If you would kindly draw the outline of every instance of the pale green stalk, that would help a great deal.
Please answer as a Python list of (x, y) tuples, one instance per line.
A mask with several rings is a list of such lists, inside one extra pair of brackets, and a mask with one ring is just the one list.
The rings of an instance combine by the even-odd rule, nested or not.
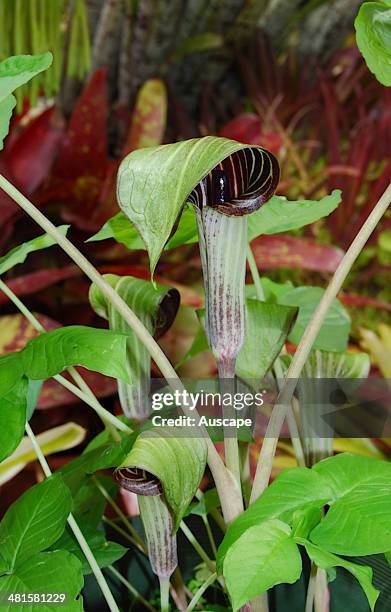
[[(120, 612), (101, 570), (88, 544), (72, 514), (70, 514), (67, 520), (70, 527), (91, 568), (92, 571), (99, 585), (108, 606), (111, 612)], [(26, 423), (25, 429), (33, 447), (44, 473), (46, 477), (50, 477), (52, 474), (51, 470), (30, 426)]]
[(216, 573), (212, 573), (209, 577), (200, 587), (196, 592), (190, 602), (186, 610), (186, 612), (190, 612), (195, 608), (205, 591), (214, 583), (217, 578), (217, 574)]
[(284, 386), (279, 394), (271, 415), (258, 461), (250, 502), (254, 501), (261, 495), (268, 485), (279, 435), (296, 386), (296, 382), (300, 375), (324, 320), (331, 305), (341, 289), (345, 280), (357, 258), (391, 202), (391, 183), (385, 191), (370, 214), (341, 261), (313, 315), (304, 333), (295, 353), (287, 373)]
[(108, 525), (115, 531), (124, 538), (131, 544), (137, 548), (141, 552), (147, 555), (147, 552), (144, 547), (140, 548), (139, 544), (130, 536), (128, 532), (127, 532), (118, 525), (113, 521), (109, 519), (105, 516), (103, 516), (102, 519), (104, 523)]
[(168, 577), (163, 577), (159, 576), (160, 591), (161, 611), (162, 612), (168, 612), (169, 610), (169, 599), (170, 581)]
[(251, 246), (248, 243), (247, 252), (247, 259), (254, 284), (256, 292), (257, 298), (260, 301), (265, 301), (265, 296), (261, 282), (261, 278), (260, 277), (258, 268), (255, 259)]
[(114, 510), (122, 521), (130, 533), (132, 537), (137, 543), (138, 547), (143, 551), (146, 549), (143, 542), (139, 535), (119, 506), (106, 490), (95, 476), (93, 476), (94, 483), (102, 495)]
[(116, 568), (111, 565), (107, 568), (118, 580), (122, 585), (124, 585), (135, 598), (135, 599), (140, 601), (150, 612), (156, 612), (156, 609), (136, 590), (137, 589), (117, 571)]
[(206, 552), (183, 520), (180, 525), (180, 528), (197, 553), (201, 559), (205, 562), (206, 566), (213, 572), (215, 571), (215, 564), (209, 557)]
[[(98, 287), (129, 325), (136, 335), (144, 344), (155, 362), (173, 390), (184, 391), (184, 387), (172, 365), (162, 350), (142, 323), (112, 287), (106, 282), (95, 268), (73, 244), (65, 237), (57, 229), (31, 202), (2, 175), (0, 175), (0, 186), (44, 231), (48, 233), (79, 267)], [(208, 448), (208, 461), (219, 495), (225, 520), (229, 524), (242, 510), (242, 499), (240, 493), (234, 485), (234, 481), (232, 476), (225, 466), (205, 428), (202, 428), (201, 434), (205, 435)], [(182, 407), (184, 413), (194, 418), (194, 412)]]
[[(120, 430), (130, 434), (132, 431), (128, 426), (118, 419), (103, 407), (97, 399), (91, 390), (74, 367), (67, 370), (77, 383), (79, 387), (83, 386), (83, 390), (78, 389), (66, 379), (59, 374), (53, 377), (56, 381), (76, 395), (95, 410), (105, 423), (109, 423)], [(0, 278), (0, 289), (13, 303), (39, 333), (44, 333), (46, 330), (35, 316), (29, 310), (25, 305)]]

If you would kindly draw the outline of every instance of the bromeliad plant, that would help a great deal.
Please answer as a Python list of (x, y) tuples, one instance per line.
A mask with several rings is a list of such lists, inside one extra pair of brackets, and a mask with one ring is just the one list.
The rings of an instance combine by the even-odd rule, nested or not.
[[(314, 599), (326, 606), (325, 570), (330, 577), (335, 566), (345, 568), (357, 578), (373, 611), (379, 592), (372, 582), (372, 568), (356, 564), (350, 557), (378, 554), (391, 558), (391, 466), (386, 462), (345, 453), (313, 463), (317, 452), (306, 438), (305, 426), (298, 432), (291, 403), (296, 379), (320, 360), (324, 370), (336, 375), (342, 363), (346, 377), (367, 375), (367, 357), (351, 357), (346, 353), (350, 321), (336, 297), (351, 267), (391, 200), (391, 186), (387, 189), (349, 249), (325, 292), (318, 288), (295, 288), (260, 279), (249, 243), (256, 236), (299, 228), (331, 212), (341, 201), (338, 191), (318, 202), (292, 201), (273, 195), (279, 176), (277, 159), (263, 149), (220, 138), (209, 137), (135, 151), (123, 161), (118, 174), (118, 202), (123, 212), (106, 225), (104, 238), (121, 228), (121, 239), (131, 243), (138, 231), (149, 254), (152, 276), (163, 249), (199, 240), (206, 298), (205, 325), (207, 340), (216, 358), (222, 388), (234, 389), (235, 375), (252, 379), (256, 389), (267, 372), (280, 379), (280, 392), (268, 423), (250, 496), (241, 484), (248, 481), (248, 439), (239, 443), (236, 436), (224, 429), (224, 461), (214, 445), (214, 433), (205, 426), (152, 428), (149, 421), (136, 428), (126, 415), (145, 421), (150, 408), (146, 403), (151, 357), (173, 390), (185, 390), (176, 372), (154, 338), (174, 319), (180, 301), (175, 291), (127, 277), (102, 277), (66, 237), (66, 228), (57, 228), (1, 175), (0, 185), (49, 235), (20, 246), (0, 259), (0, 275), (25, 259), (29, 253), (57, 242), (92, 280), (91, 302), (95, 311), (109, 321), (109, 330), (72, 326), (46, 333), (37, 319), (0, 279), (0, 287), (41, 334), (19, 351), (0, 357), (0, 436), (2, 461), (16, 450), (26, 431), (48, 480), (32, 488), (11, 506), (0, 524), (0, 592), (67, 592), (67, 610), (82, 610), (83, 574), (94, 573), (110, 610), (119, 610), (101, 568), (121, 582), (142, 607), (154, 608), (113, 565), (131, 548), (149, 556), (153, 572), (160, 578), (161, 610), (170, 610), (169, 592), (179, 610), (212, 609), (203, 601), (212, 589), (226, 609), (268, 610), (267, 591), (280, 583), (294, 584), (303, 572), (301, 551), (312, 563), (306, 606), (308, 612), (313, 609)], [(53, 376), (98, 413), (106, 428), (88, 444), (82, 455), (53, 475), (30, 426), (41, 382)], [(14, 102), (11, 91), (50, 63), (50, 55), (39, 58), (13, 58), (0, 65), (0, 117), (4, 137)], [(116, 418), (100, 404), (74, 367), (80, 365), (118, 379), (124, 417)], [(203, 578), (190, 598), (178, 569), (176, 533), (181, 529), (203, 561)], [(300, 467), (283, 472), (268, 488), (268, 483), (279, 433), (287, 416)], [(138, 496), (145, 541), (116, 502), (117, 484)], [(188, 527), (186, 515), (200, 513), (210, 542), (212, 559)], [(203, 478), (208, 464), (216, 489), (204, 492)], [(282, 355), (287, 338), (299, 345), (293, 358)], [(209, 521), (210, 515), (220, 529), (218, 550)], [(246, 256), (255, 285), (245, 286)], [(119, 518), (113, 521), (104, 514), (107, 502)], [(106, 540), (106, 526), (119, 538), (121, 543)], [(184, 403), (180, 407), (187, 416), (198, 417)], [(115, 481), (99, 472), (114, 468)], [(18, 600), (20, 610), (29, 610), (30, 603)], [(74, 384), (59, 374), (67, 368)], [(306, 422), (298, 393), (300, 416)]]

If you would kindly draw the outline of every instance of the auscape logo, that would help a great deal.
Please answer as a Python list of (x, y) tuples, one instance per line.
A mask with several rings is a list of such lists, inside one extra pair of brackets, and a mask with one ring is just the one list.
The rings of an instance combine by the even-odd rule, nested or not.
[(154, 415), (152, 418), (152, 422), (153, 426), (160, 427), (215, 427), (234, 428), (238, 429), (242, 427), (251, 427), (253, 423), (251, 418), (232, 418), (222, 417), (200, 416), (199, 418), (181, 415), (174, 418), (164, 417), (161, 415)]

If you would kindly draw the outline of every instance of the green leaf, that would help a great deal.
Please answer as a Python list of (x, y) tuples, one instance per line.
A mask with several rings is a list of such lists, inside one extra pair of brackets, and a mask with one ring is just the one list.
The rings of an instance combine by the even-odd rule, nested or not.
[(81, 486), (76, 489), (73, 498), (73, 514), (79, 524), (81, 523), (88, 526), (89, 528), (96, 529), (100, 523), (107, 504), (107, 501), (100, 491), (95, 483), (95, 478), (99, 483), (108, 493), (113, 498), (115, 498), (118, 488), (116, 483), (111, 476), (94, 476), (96, 478), (88, 477), (82, 481)]
[(36, 608), (44, 612), (59, 612), (63, 610), (69, 612), (83, 612), (83, 606), (82, 597), (77, 598), (83, 586), (83, 578), (80, 561), (73, 555), (64, 551), (38, 553), (19, 565), (11, 575), (0, 577), (0, 592), (17, 593), (67, 593), (66, 605), (40, 604), (35, 606), (30, 603), (13, 605), (2, 607), (6, 612), (13, 612), (17, 610), (21, 612), (30, 612)]
[(64, 530), (66, 522), (72, 507), (72, 500), (71, 495), (60, 476), (56, 474), (26, 491), (7, 511), (0, 524), (0, 548), (2, 556), (7, 565), (7, 571), (13, 571), (15, 567), (19, 567), (33, 555), (46, 549), (58, 539)]
[[(312, 347), (328, 351), (341, 352), (346, 351), (351, 325), (351, 320), (346, 310), (336, 298), (332, 303), (314, 343)], [(298, 287), (286, 293), (278, 299), (279, 303), (284, 305), (298, 307), (299, 311), (298, 316), (292, 330), (289, 335), (289, 340), (295, 344), (299, 343), (316, 308), (323, 296), (324, 290), (318, 287)]]
[(122, 161), (118, 174), (117, 194), (120, 207), (139, 231), (149, 253), (151, 272), (153, 273), (164, 246), (169, 239), (180, 214), (191, 192), (205, 176), (223, 160), (239, 150), (253, 147), (223, 138), (209, 136), (198, 139), (193, 139), (176, 143), (141, 149), (132, 152)]
[[(283, 283), (278, 283), (273, 281), (266, 277), (262, 277), (260, 280), (265, 297), (265, 301), (272, 303), (278, 303), (279, 299), (291, 290), (295, 288), (291, 281), (287, 281)], [(257, 294), (256, 290), (255, 285), (251, 284), (247, 284), (245, 287), (246, 294), (246, 298), (257, 299)]]
[(304, 226), (312, 223), (328, 215), (337, 208), (341, 200), (341, 190), (334, 190), (331, 194), (324, 197), (318, 201), (307, 200), (289, 201), (283, 196), (278, 196), (274, 195), (266, 205), (261, 207), (249, 216), (249, 240), (252, 240), (258, 236), (280, 233), (300, 228)]
[[(120, 212), (107, 221), (101, 229), (86, 242), (91, 242), (103, 240), (111, 238), (115, 239), (118, 243), (122, 244), (131, 250), (146, 250), (145, 245), (139, 235), (138, 231), (124, 213)], [(165, 245), (163, 250), (169, 250), (185, 244), (189, 244), (198, 242), (198, 234), (196, 220), (194, 212), (191, 207), (186, 207), (184, 210), (175, 233)]]
[(87, 474), (91, 474), (98, 470), (111, 468), (119, 466), (124, 460), (129, 453), (136, 439), (138, 434), (135, 433), (129, 436), (125, 436), (120, 442), (109, 442), (95, 446), (88, 445), (82, 454), (76, 459), (66, 464), (59, 472), (63, 478), (67, 486), (75, 493), (77, 492), (84, 479)]
[(225, 555), (234, 542), (252, 526), (261, 524), (268, 519), (279, 519), (292, 525), (296, 520), (298, 512), (302, 512), (310, 508), (321, 508), (332, 498), (332, 492), (325, 478), (313, 470), (306, 468), (294, 468), (282, 472), (256, 501), (230, 525), (218, 550), (217, 567), (221, 572)]
[(53, 55), (49, 52), (39, 55), (21, 55), (9, 57), (0, 63), (0, 101), (5, 98), (17, 88), (27, 82), (37, 74), (47, 69), (51, 64), (53, 60)]
[(35, 410), (39, 397), (42, 388), (43, 382), (42, 380), (31, 380), (30, 378), (28, 382), (27, 401), (26, 419), (29, 421)]
[[(302, 200), (296, 201), (288, 201), (284, 196), (273, 196), (269, 202), (250, 215), (248, 219), (249, 227), (249, 241), (262, 234), (273, 234), (299, 228), (314, 222), (335, 210), (341, 201), (341, 190), (334, 190), (331, 195), (326, 196), (319, 201)], [(137, 230), (124, 213), (119, 213), (107, 221), (100, 231), (90, 238), (88, 242), (113, 238), (130, 249), (145, 249), (145, 245), (141, 239)], [(197, 226), (194, 212), (191, 207), (186, 207), (180, 219), (178, 227), (173, 235), (164, 247), (165, 251), (182, 245), (198, 242)]]
[(70, 366), (79, 365), (91, 370), (130, 382), (125, 364), (127, 337), (123, 334), (117, 334), (108, 330), (98, 329), (80, 326), (69, 326), (50, 331), (30, 340), (21, 351), (9, 354), (0, 358), (0, 391), (7, 392), (16, 375), (20, 377), (23, 373), (29, 378), (35, 380), (44, 380), (58, 374)]
[(291, 328), (297, 309), (276, 304), (270, 304), (251, 299), (246, 299), (246, 326), (244, 343), (238, 355), (236, 366), (236, 374), (244, 379), (252, 379), (260, 382), (272, 365), (282, 348)]
[(379, 82), (386, 86), (391, 86), (391, 4), (388, 2), (364, 2), (361, 6), (355, 21), (356, 37), (358, 47), (364, 58), (369, 69), (375, 76)]
[(16, 98), (11, 94), (4, 99), (0, 101), (0, 152), (3, 148), (4, 144), (4, 140), (7, 135), (9, 131), (10, 120), (11, 120), (13, 110), (16, 104)]
[(26, 418), (28, 383), (26, 378), (21, 378), (19, 381), (7, 394), (0, 398), (0, 462), (12, 454), (19, 444), (23, 437), (25, 428)]
[(273, 519), (262, 524), (251, 527), (231, 546), (224, 561), (223, 574), (232, 603), (233, 611), (235, 612), (250, 600), (265, 592), (277, 584), (284, 583), (292, 584), (298, 580), (301, 574), (302, 566), (299, 550), (291, 536), (291, 530), (288, 525), (277, 519)]
[(319, 504), (314, 504), (296, 510), (293, 515), (292, 522), (292, 531), (295, 538), (307, 538), (312, 529), (319, 523), (322, 517), (322, 510), (319, 506)]
[(220, 507), (221, 504), (216, 488), (213, 488), (203, 493), (201, 499), (197, 502), (191, 505), (186, 513), (186, 516), (192, 514), (200, 516), (206, 516), (212, 510)]
[[(56, 244), (56, 242), (52, 237), (47, 234), (43, 234), (43, 235), (17, 246), (0, 258), (0, 275), (4, 273), (16, 265), (24, 262), (29, 254), (36, 251), (47, 248)], [(60, 233), (65, 236), (70, 226), (68, 225), (63, 225), (56, 228)]]
[(326, 515), (321, 522), (310, 534), (311, 541), (327, 551), (348, 556), (356, 556), (383, 553), (391, 550), (391, 465), (387, 462), (365, 457), (344, 453), (319, 462), (313, 467), (313, 471), (326, 479), (332, 490), (333, 495), (329, 502), (330, 507)]
[(151, 430), (143, 432), (137, 439), (130, 453), (119, 467), (134, 468), (142, 469), (158, 478), (161, 483), (166, 500), (174, 515), (174, 529), (177, 530), (187, 508), (192, 500), (201, 480), (206, 466), (207, 450), (206, 441), (202, 438), (190, 438), (188, 430), (179, 428), (159, 428), (159, 431)]
[(304, 539), (300, 538), (295, 538), (296, 542), (304, 546), (311, 560), (319, 567), (325, 570), (336, 567), (342, 567), (351, 573), (359, 582), (367, 597), (370, 608), (374, 611), (376, 602), (380, 593), (372, 584), (373, 571), (370, 567), (359, 565), (346, 560), (324, 550)]
[[(111, 541), (107, 541), (103, 532), (99, 531), (94, 527), (88, 526), (84, 523), (77, 522), (100, 568), (107, 567), (121, 558), (128, 552), (128, 549), (121, 545)], [(67, 527), (61, 537), (53, 544), (52, 549), (56, 550), (60, 549), (65, 550), (78, 558), (82, 566), (83, 574), (87, 575), (92, 573), (91, 568), (85, 556), (71, 530)]]

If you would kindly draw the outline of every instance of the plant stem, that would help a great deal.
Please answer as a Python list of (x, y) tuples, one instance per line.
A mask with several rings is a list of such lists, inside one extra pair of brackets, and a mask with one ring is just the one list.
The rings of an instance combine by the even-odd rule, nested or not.
[(170, 582), (169, 577), (163, 577), (159, 576), (160, 590), (161, 612), (168, 612), (169, 610), (169, 594)]
[(137, 542), (138, 548), (144, 552), (146, 550), (144, 543), (137, 532), (121, 509), (115, 501), (101, 484), (97, 478), (93, 475), (93, 481), (95, 485), (98, 489), (102, 495), (111, 506), (117, 514), (130, 533), (133, 539)]
[[(60, 375), (52, 377), (58, 382), (76, 395), (95, 410), (105, 424), (108, 423), (121, 430), (127, 433), (132, 433), (132, 430), (114, 416), (102, 406), (75, 368), (71, 367), (67, 369), (81, 390), (75, 393), (74, 389), (77, 389), (68, 381)], [(40, 333), (45, 333), (46, 331), (42, 324), (26, 306), (0, 278), (0, 289), (12, 302), (36, 330)]]
[(202, 517), (203, 522), (206, 530), (209, 541), (214, 557), (216, 558), (217, 554), (217, 548), (209, 522), (207, 515), (203, 514)]
[[(160, 347), (139, 319), (110, 285), (105, 281), (101, 275), (77, 248), (64, 236), (58, 230), (29, 200), (2, 175), (0, 175), (0, 187), (46, 232), (55, 239), (58, 244), (78, 266), (103, 293), (145, 346), (166, 380), (174, 391), (178, 390), (182, 393), (185, 389), (174, 368)], [(226, 468), (205, 428), (201, 428), (200, 435), (205, 436), (208, 449), (208, 464), (211, 470), (219, 495), (225, 520), (229, 524), (242, 510), (242, 499), (240, 493), (234, 485), (233, 477)], [(199, 416), (193, 411), (189, 411), (183, 405), (182, 409), (185, 414), (192, 417)]]
[[(72, 514), (70, 514), (67, 520), (70, 527), (91, 568), (92, 571), (101, 589), (103, 595), (111, 612), (119, 612), (119, 609), (115, 601), (102, 572), (86, 540)], [(30, 426), (26, 423), (25, 428), (43, 471), (46, 477), (50, 477), (52, 474), (51, 470)]]
[(315, 597), (316, 581), (317, 569), (314, 563), (312, 563), (311, 568), (310, 575), (308, 583), (306, 599), (305, 608), (305, 612), (313, 612), (314, 599)]
[(391, 202), (391, 183), (384, 192), (347, 251), (334, 274), (305, 331), (295, 353), (285, 379), (284, 385), (279, 394), (271, 415), (258, 461), (250, 503), (259, 497), (268, 485), (279, 435), (299, 377), (329, 309), (341, 288), (354, 263)]
[(201, 545), (197, 540), (193, 534), (184, 521), (181, 521), (180, 528), (197, 553), (211, 571), (214, 572), (215, 570), (215, 564), (209, 557)]
[(215, 581), (217, 579), (217, 575), (216, 573), (212, 573), (209, 577), (199, 588), (194, 595), (189, 604), (186, 610), (186, 612), (190, 612), (193, 610), (204, 593)]
[(137, 591), (135, 587), (118, 572), (116, 568), (111, 565), (106, 568), (115, 576), (122, 585), (124, 585), (135, 598), (135, 599), (140, 601), (150, 612), (156, 612), (156, 609)]
[(123, 529), (118, 525), (117, 526), (116, 522), (111, 520), (105, 516), (103, 516), (102, 519), (104, 523), (108, 525), (115, 531), (129, 542), (139, 550), (146, 555), (148, 554), (144, 548), (140, 548), (139, 544)]
[(265, 301), (265, 296), (261, 282), (261, 278), (260, 277), (258, 268), (255, 259), (251, 246), (248, 243), (247, 252), (247, 259), (254, 284), (256, 292), (257, 299), (260, 301)]
[[(293, 408), (293, 404), (294, 398), (292, 398), (292, 402), (287, 411), (286, 417), (290, 436), (298, 465), (305, 468), (305, 457), (303, 448), (299, 433), (297, 424)], [(273, 368), (277, 383), (277, 386), (280, 392), (282, 386), (283, 372), (280, 359), (278, 356), (273, 365)]]

